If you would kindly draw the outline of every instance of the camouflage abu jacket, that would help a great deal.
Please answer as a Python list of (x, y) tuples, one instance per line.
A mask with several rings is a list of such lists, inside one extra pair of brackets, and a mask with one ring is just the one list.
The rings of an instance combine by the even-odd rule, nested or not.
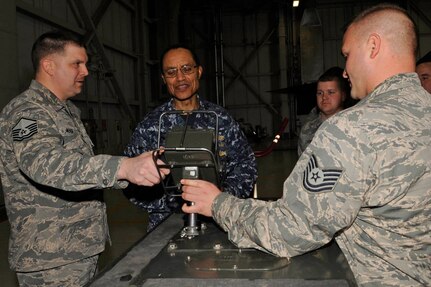
[(268, 203), (249, 200), (240, 200), (222, 193), (216, 199), (212, 207), (214, 218), (229, 234), (230, 239), (242, 247), (253, 247), (285, 257), (296, 256), (324, 245), (334, 237), (347, 259), (359, 286), (431, 286), (431, 95), (421, 87), (416, 73), (397, 75), (380, 84), (374, 91), (356, 105), (333, 116), (323, 123), (284, 184), (284, 195), (279, 201)]
[(317, 130), (323, 122), (319, 112), (318, 112), (316, 107), (315, 106), (308, 116), (308, 119), (301, 128), (298, 140), (298, 155), (299, 157), (302, 153), (310, 143), (312, 140)]
[(109, 236), (104, 204), (102, 200), (102, 193), (96, 189), (110, 187), (125, 188), (127, 182), (116, 182), (115, 177), (122, 157), (103, 155), (94, 156), (91, 142), (80, 119), (79, 110), (69, 101), (62, 103), (49, 90), (33, 80), (29, 88), (10, 102), (0, 114), (0, 172), (8, 217), (11, 227), (9, 250), (9, 262), (12, 270), (22, 272), (37, 271), (59, 266), (97, 254), (104, 250), (105, 242)]
[[(222, 186), (224, 191), (240, 198), (245, 198), (249, 197), (253, 189), (254, 184), (257, 178), (257, 168), (254, 154), (238, 124), (222, 107), (207, 101), (199, 99), (199, 110), (216, 112), (219, 118), (218, 153), (222, 170)], [(180, 207), (181, 197), (173, 197), (164, 195), (160, 185), (154, 188), (138, 187), (134, 185), (130, 185), (126, 191), (126, 195), (135, 204), (139, 207), (145, 209), (149, 212), (150, 220), (148, 230), (152, 229), (174, 211)], [(158, 148), (157, 144), (159, 129), (159, 120), (162, 113), (168, 111), (175, 111), (171, 100), (160, 106), (151, 112), (139, 123), (134, 132), (130, 141), (125, 150), (124, 154), (130, 157), (138, 155), (146, 151), (153, 150)], [(185, 122), (184, 118), (178, 114), (172, 114), (162, 118), (161, 131), (161, 138), (160, 142), (162, 146), (165, 144), (165, 133), (175, 127), (180, 127), (184, 126)], [(215, 117), (210, 114), (196, 114), (196, 116), (192, 121), (190, 128), (197, 129), (215, 129)]]

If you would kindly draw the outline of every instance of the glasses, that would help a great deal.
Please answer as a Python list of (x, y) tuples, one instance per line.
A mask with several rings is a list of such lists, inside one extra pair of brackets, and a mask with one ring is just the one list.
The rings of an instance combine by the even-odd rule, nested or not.
[(183, 75), (188, 75), (193, 73), (194, 72), (194, 68), (198, 67), (196, 66), (188, 65), (184, 65), (179, 68), (170, 68), (164, 71), (164, 76), (167, 78), (173, 78), (177, 76), (178, 72), (179, 69)]

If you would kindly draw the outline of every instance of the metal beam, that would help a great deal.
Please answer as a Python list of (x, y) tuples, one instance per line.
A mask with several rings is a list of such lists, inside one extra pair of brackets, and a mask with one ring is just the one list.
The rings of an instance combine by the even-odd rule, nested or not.
[(242, 73), (245, 68), (255, 55), (266, 42), (271, 37), (275, 30), (275, 27), (271, 27), (265, 34), (258, 43), (258, 44), (255, 49), (252, 50), (252, 51), (243, 62), (240, 67), (236, 70), (237, 74), (235, 76), (233, 80), (232, 80), (227, 84), (225, 89), (228, 90), (235, 81), (242, 76)]
[[(92, 17), (91, 16), (94, 27), (97, 27), (103, 17), (113, 0), (103, 0), (99, 5)], [(91, 41), (94, 36), (96, 31), (94, 30), (90, 30), (92, 31), (87, 32), (85, 36), (84, 37), (84, 41), (87, 45)]]
[(92, 18), (94, 25), (97, 27), (103, 17), (113, 0), (103, 0), (101, 2), (96, 10), (93, 15)]
[(431, 28), (431, 21), (427, 16), (417, 5), (417, 4), (412, 1), (408, 1), (408, 4), (414, 12), (418, 14), (419, 18), (430, 28)]
[[(83, 21), (88, 34), (93, 33), (94, 35), (91, 42), (96, 50), (101, 56), (101, 63), (106, 71), (112, 71), (111, 66), (105, 51), (103, 43), (100, 40), (97, 34), (95, 25), (88, 13), (82, 1), (80, 0), (69, 0), (74, 4), (80, 15)], [(133, 122), (136, 122), (133, 112), (130, 107), (125, 97), (114, 73), (109, 79), (111, 85), (107, 85), (109, 89), (112, 89), (113, 94), (117, 95), (118, 98), (125, 112), (126, 116), (130, 117)]]
[(232, 70), (236, 73), (233, 79), (226, 85), (225, 90), (227, 91), (239, 78), (245, 85), (261, 103), (263, 103), (269, 112), (281, 118), (280, 112), (276, 109), (269, 103), (266, 102), (260, 95), (259, 91), (257, 91), (249, 80), (244, 76), (243, 71), (251, 60), (255, 57), (256, 54), (260, 49), (268, 40), (274, 33), (278, 23), (277, 23), (267, 31), (259, 41), (256, 47), (247, 57), (243, 62), (239, 68), (236, 68), (234, 64), (231, 62), (224, 55), (223, 59)]
[[(136, 9), (135, 5), (133, 5), (129, 3), (124, 0), (116, 0), (117, 2), (130, 11), (135, 12), (136, 10)], [(143, 0), (138, 0), (141, 1)]]
[[(271, 104), (266, 102), (260, 95), (259, 91), (257, 91), (247, 78), (243, 75), (239, 69), (235, 67), (235, 66), (227, 57), (223, 55), (223, 60), (232, 71), (236, 73), (235, 78), (232, 82), (239, 78), (244, 84), (252, 93), (260, 103), (262, 103), (271, 114), (276, 114), (281, 120), (281, 115)], [(197, 27), (193, 25), (192, 27), (196, 34), (201, 37), (204, 41), (209, 42), (207, 35), (201, 32)], [(274, 31), (273, 30), (269, 32), (269, 36), (267, 32), (263, 38), (262, 36), (262, 41), (258, 44), (258, 48), (260, 48), (271, 35)], [(249, 60), (246, 60), (247, 63), (243, 63), (242, 67), (244, 69)], [(251, 53), (250, 57), (254, 55), (256, 50)]]
[[(97, 28), (100, 22), (113, 0), (103, 0), (99, 5), (98, 7), (91, 18), (95, 27)], [(112, 43), (108, 45), (104, 41), (104, 46), (108, 47), (113, 50), (134, 59), (137, 59), (136, 53), (132, 51), (127, 51), (117, 45), (113, 44)], [(84, 37), (84, 41), (87, 45), (91, 41), (95, 33), (95, 31), (87, 31), (86, 35)]]
[(74, 32), (81, 35), (85, 33), (85, 30), (70, 24), (62, 19), (48, 13), (40, 9), (38, 9), (27, 3), (21, 0), (15, 0), (17, 12), (18, 11), (22, 13), (36, 18), (48, 24), (59, 28), (66, 29), (69, 31)]
[[(81, 35), (85, 35), (87, 31), (86, 30), (71, 24), (44, 11), (40, 9), (35, 8), (27, 3), (21, 0), (16, 0), (16, 7), (17, 11), (35, 18), (40, 20), (43, 22), (55, 27), (62, 29)], [(124, 49), (119, 47), (111, 42), (104, 41), (104, 46), (130, 58), (137, 59), (136, 53)]]
[(267, 110), (271, 113), (276, 115), (281, 118), (279, 111), (278, 111), (270, 104), (265, 101), (260, 95), (259, 91), (257, 91), (247, 78), (244, 77), (235, 67), (233, 63), (229, 61), (225, 56), (224, 60), (229, 67), (231, 69), (239, 74), (239, 78), (244, 84), (262, 104), (264, 104)]

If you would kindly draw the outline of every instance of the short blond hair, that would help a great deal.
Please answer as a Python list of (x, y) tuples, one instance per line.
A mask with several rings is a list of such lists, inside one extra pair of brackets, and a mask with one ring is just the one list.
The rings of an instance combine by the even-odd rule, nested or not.
[(415, 23), (406, 10), (396, 5), (387, 3), (383, 3), (371, 7), (363, 11), (354, 18), (350, 23), (347, 28), (354, 26), (355, 30), (355, 35), (359, 37), (364, 36), (368, 36), (370, 32), (374, 31), (381, 34), (392, 44), (391, 47), (395, 53), (403, 53), (407, 52), (415, 55), (417, 50), (418, 33)]

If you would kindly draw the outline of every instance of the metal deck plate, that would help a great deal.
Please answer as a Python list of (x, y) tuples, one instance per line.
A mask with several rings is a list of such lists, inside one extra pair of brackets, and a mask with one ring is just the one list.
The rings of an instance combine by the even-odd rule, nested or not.
[(190, 239), (182, 236), (180, 231), (183, 222), (180, 214), (175, 214), (146, 237), (133, 248), (109, 270), (104, 271), (91, 286), (137, 286), (141, 287), (158, 286), (168, 287), (199, 286), (205, 287), (220, 286), (240, 286), (248, 287), (269, 286), (273, 287), (282, 286), (356, 286), (353, 276), (345, 258), (338, 247), (334, 242), (322, 248), (300, 256), (295, 257), (290, 260), (278, 257), (253, 249), (239, 249), (229, 241), (226, 233), (221, 230), (213, 223), (207, 223), (206, 228), (201, 230), (200, 235)]

